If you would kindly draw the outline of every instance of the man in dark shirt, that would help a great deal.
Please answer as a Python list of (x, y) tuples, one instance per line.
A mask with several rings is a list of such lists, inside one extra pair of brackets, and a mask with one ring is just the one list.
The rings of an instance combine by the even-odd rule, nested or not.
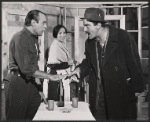
[(14, 35), (10, 43), (9, 52), (9, 67), (10, 71), (6, 78), (5, 86), (6, 100), (6, 119), (9, 120), (16, 120), (25, 119), (32, 120), (37, 111), (38, 108), (41, 102), (41, 97), (46, 101), (44, 95), (41, 90), (42, 86), (41, 87), (41, 82), (39, 78), (44, 79), (49, 79), (52, 81), (57, 81), (65, 77), (65, 75), (51, 75), (39, 70), (38, 61), (39, 52), (38, 45), (38, 36), (41, 36), (42, 34), (45, 30), (47, 26), (46, 23), (46, 17), (44, 13), (38, 10), (31, 10), (27, 15), (25, 19), (25, 27), (19, 32)]

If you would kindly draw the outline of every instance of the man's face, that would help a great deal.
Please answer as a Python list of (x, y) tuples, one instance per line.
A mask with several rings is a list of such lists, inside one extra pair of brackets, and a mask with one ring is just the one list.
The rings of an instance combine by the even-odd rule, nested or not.
[(91, 39), (95, 38), (96, 36), (97, 38), (97, 34), (99, 29), (98, 25), (94, 25), (93, 22), (87, 21), (85, 18), (83, 21), (84, 29), (84, 31), (88, 34), (88, 38)]
[(44, 14), (40, 13), (39, 14), (39, 20), (38, 24), (35, 20), (35, 23), (33, 27), (34, 27), (34, 31), (37, 36), (42, 36), (43, 33), (47, 27), (46, 22), (46, 16)]

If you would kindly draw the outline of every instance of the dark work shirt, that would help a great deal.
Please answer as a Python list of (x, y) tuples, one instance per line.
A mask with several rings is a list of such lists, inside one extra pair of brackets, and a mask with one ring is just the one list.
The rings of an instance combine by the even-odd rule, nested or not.
[(28, 78), (32, 76), (35, 72), (35, 71), (39, 69), (38, 64), (38, 38), (31, 33), (25, 26), (21, 31), (15, 34), (12, 38), (11, 43), (10, 41), (9, 54), (9, 68), (10, 70), (14, 69), (18, 69), (22, 74), (26, 76), (26, 78)]

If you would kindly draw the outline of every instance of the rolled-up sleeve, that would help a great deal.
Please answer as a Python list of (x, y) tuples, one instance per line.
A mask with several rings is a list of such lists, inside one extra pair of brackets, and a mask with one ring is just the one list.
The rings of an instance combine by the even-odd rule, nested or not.
[(31, 37), (31, 39), (28, 37), (23, 36), (19, 36), (14, 39), (16, 39), (15, 48), (15, 58), (19, 68), (21, 72), (21, 73), (25, 75), (27, 79), (31, 77), (32, 77), (36, 70), (39, 70), (38, 63), (38, 56), (37, 51), (36, 49), (34, 40)]

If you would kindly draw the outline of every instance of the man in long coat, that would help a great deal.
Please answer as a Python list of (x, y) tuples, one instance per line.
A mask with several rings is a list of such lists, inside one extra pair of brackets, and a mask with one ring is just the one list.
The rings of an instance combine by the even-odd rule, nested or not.
[(135, 93), (141, 93), (144, 89), (142, 78), (142, 69), (136, 43), (129, 33), (124, 30), (116, 28), (106, 24), (106, 22), (104, 19), (104, 13), (102, 9), (96, 8), (87, 8), (84, 15), (83, 21), (84, 27), (84, 31), (88, 34), (88, 38), (85, 44), (85, 54), (86, 58), (82, 62), (81, 64), (76, 67), (76, 69), (69, 75), (71, 76), (76, 74), (80, 79), (89, 73), (89, 98), (90, 108), (92, 113), (96, 119), (96, 120), (100, 119), (113, 120), (121, 120), (136, 119), (137, 111), (136, 105), (137, 101), (137, 96), (136, 98)]

